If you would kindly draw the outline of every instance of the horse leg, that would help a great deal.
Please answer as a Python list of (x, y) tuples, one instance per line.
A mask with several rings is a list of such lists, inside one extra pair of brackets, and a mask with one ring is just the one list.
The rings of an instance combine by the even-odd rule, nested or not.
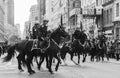
[(82, 60), (83, 64), (86, 60), (87, 54), (85, 53), (83, 53), (83, 62)]
[(73, 58), (74, 54), (73, 53), (69, 54), (71, 55), (71, 61), (73, 61)]
[(49, 71), (52, 75), (53, 74), (52, 67), (51, 69), (52, 65), (52, 61), (53, 57), (51, 56), (50, 56), (48, 61), (49, 63)]
[(73, 60), (74, 53), (71, 53), (71, 60), (75, 65), (79, 65)]
[(54, 57), (58, 60), (58, 62), (56, 66), (55, 71), (58, 71), (59, 63), (60, 65), (61, 61), (59, 57), (57, 56)]
[(104, 53), (100, 56), (102, 57), (102, 61), (104, 61)]
[(119, 61), (119, 54), (117, 52), (116, 56), (116, 60)]
[(24, 71), (21, 66), (21, 60), (20, 53), (17, 57), (18, 63), (18, 69), (21, 71), (19, 72), (23, 72)]
[(78, 66), (80, 62), (80, 53), (78, 53)]
[(94, 60), (94, 54), (92, 52), (91, 57), (91, 62), (95, 61)]
[(32, 54), (28, 56), (26, 60), (27, 67), (29, 74), (34, 74), (35, 72), (33, 69), (32, 71), (31, 64), (33, 57), (33, 55)]
[(46, 56), (46, 69), (47, 67), (49, 71), (49, 58), (50, 57)]
[(40, 59), (40, 61), (38, 65), (38, 68), (40, 71), (41, 65), (44, 61), (44, 56), (41, 56)]
[(109, 54), (107, 52), (106, 56), (108, 62), (109, 60)]
[(35, 56), (35, 60), (38, 67), (39, 63), (37, 57), (38, 56)]

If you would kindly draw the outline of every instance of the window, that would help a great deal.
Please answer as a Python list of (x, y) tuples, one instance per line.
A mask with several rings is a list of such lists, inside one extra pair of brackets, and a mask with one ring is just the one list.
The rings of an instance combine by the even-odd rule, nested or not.
[(120, 16), (119, 15), (119, 3), (117, 3), (116, 6), (116, 17)]
[(107, 21), (106, 19), (108, 25), (109, 23), (109, 10), (107, 10)]
[(112, 23), (112, 18), (113, 20), (112, 16), (113, 18), (112, 13), (113, 15), (112, 9), (111, 7), (110, 10), (110, 23)]
[(77, 7), (75, 5), (76, 3), (74, 1), (73, 6), (73, 8)]

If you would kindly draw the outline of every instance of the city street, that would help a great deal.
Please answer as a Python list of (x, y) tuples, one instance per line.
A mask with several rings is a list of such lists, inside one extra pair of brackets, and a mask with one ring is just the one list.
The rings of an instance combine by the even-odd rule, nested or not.
[[(0, 0), (0, 78), (120, 78), (120, 0)], [(46, 67), (46, 61), (44, 61), (41, 67), (41, 70), (38, 70), (36, 63), (33, 58), (33, 64), (32, 69), (36, 71), (35, 75), (29, 66), (33, 55), (39, 56), (41, 54), (49, 59), (48, 69), (51, 65), (54, 72), (54, 74), (50, 74), (50, 73)], [(66, 57), (66, 64), (62, 61), (57, 72), (56, 73), (55, 68), (57, 62), (55, 59), (55, 63), (51, 63), (53, 56), (58, 59), (60, 64), (60, 60), (58, 56), (62, 58), (64, 57), (66, 53), (70, 53)], [(74, 64), (70, 59), (70, 54), (72, 56), (82, 54), (85, 56), (88, 52), (89, 56), (86, 59), (85, 63), (82, 62), (83, 59), (81, 55), (80, 60), (80, 64), (76, 65), (79, 57), (77, 56), (74, 57)], [(19, 64), (24, 62), (28, 64), (26, 67), (22, 67), (24, 71), (20, 72), (18, 69), (18, 62), (16, 58), (17, 54), (19, 54), (18, 58), (19, 60)], [(96, 62), (96, 60), (93, 62), (89, 61), (94, 59), (94, 57), (99, 59), (99, 57), (104, 57), (104, 55), (107, 57), (111, 57), (108, 62), (105, 57), (104, 61)], [(10, 60), (12, 56), (15, 56), (11, 61), (7, 62), (3, 62), (3, 58), (5, 57), (8, 52), (8, 55), (4, 61)], [(29, 70), (28, 74), (27, 66), (28, 66)], [(20, 70), (20, 65), (19, 68)]]
[[(26, 68), (23, 68), (26, 70), (23, 72), (19, 72), (17, 68), (17, 63), (16, 59), (15, 59), (10, 62), (6, 63), (2, 63), (2, 59), (1, 58), (0, 67), (0, 78), (120, 78), (120, 61), (117, 62), (116, 60), (112, 59), (111, 58), (109, 62), (105, 61), (106, 62), (91, 62), (90, 63), (89, 58), (88, 56), (87, 61), (88, 62), (82, 63), (79, 65), (78, 66), (73, 64), (68, 58), (66, 62), (68, 65), (69, 66), (60, 65), (59, 71), (54, 73), (53, 75), (50, 74), (45, 67), (45, 62), (42, 66), (41, 71), (38, 71), (36, 67), (36, 64), (34, 64), (34, 68), (32, 69), (35, 69), (36, 73), (33, 75), (29, 75), (27, 72)], [(53, 63), (53, 68), (54, 70), (54, 66), (55, 66)], [(69, 59), (69, 56), (68, 57)]]

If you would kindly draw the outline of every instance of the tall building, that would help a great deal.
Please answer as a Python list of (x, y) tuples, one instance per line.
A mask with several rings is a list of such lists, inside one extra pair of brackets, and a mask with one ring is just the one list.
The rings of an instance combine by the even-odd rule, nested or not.
[(30, 9), (30, 13), (29, 22), (30, 20), (31, 30), (32, 28), (33, 27), (35, 23), (39, 23), (38, 14), (37, 5), (32, 5)]
[(31, 34), (30, 25), (30, 21), (26, 21), (24, 27), (25, 27), (24, 30), (23, 35), (24, 33), (23, 38), (24, 39), (27, 37), (31, 38), (30, 37), (30, 32)]
[(14, 0), (4, 0), (5, 2), (5, 11), (4, 22), (4, 26), (5, 36), (7, 40), (13, 35), (14, 35), (15, 28), (14, 27)]
[(95, 13), (96, 5), (96, 0), (81, 0), (82, 14), (83, 18), (82, 19), (83, 30), (85, 30), (88, 35), (89, 33), (89, 37), (94, 38), (92, 37), (96, 37), (98, 33), (97, 32), (96, 18), (97, 17)]
[(46, 10), (46, 0), (37, 0), (37, 4), (38, 2), (37, 6), (39, 15), (39, 23), (41, 24), (44, 18), (44, 16), (46, 12), (45, 8)]
[(58, 27), (61, 23), (61, 20), (63, 24), (64, 26), (64, 27), (68, 28), (68, 11), (67, 7), (68, 9), (67, 5), (68, 7), (67, 2), (69, 0), (46, 0), (46, 5), (44, 19), (45, 19), (49, 20), (48, 25), (48, 29), (54, 29)]
[(69, 5), (69, 11), (70, 9), (69, 16), (70, 25), (71, 29), (70, 27), (71, 31), (72, 34), (74, 32), (76, 28), (80, 28), (80, 22), (82, 22), (81, 11), (81, 0), (70, 0)]
[(17, 24), (15, 25), (16, 35), (19, 37), (17, 38), (21, 38), (21, 33), (20, 28), (20, 24)]
[(114, 18), (114, 0), (104, 0), (102, 5), (103, 7), (103, 32), (104, 30), (107, 37), (108, 35), (109, 39), (113, 39), (113, 37), (114, 33), (113, 35), (114, 26), (113, 22)]
[(4, 16), (5, 14), (4, 3), (5, 5), (4, 0), (0, 0), (0, 42), (4, 42), (5, 41), (4, 36)]
[(9, 18), (7, 18), (9, 25), (10, 23), (13, 27), (14, 25), (14, 0), (7, 0), (7, 12), (8, 10), (7, 14), (8, 16), (7, 17)]

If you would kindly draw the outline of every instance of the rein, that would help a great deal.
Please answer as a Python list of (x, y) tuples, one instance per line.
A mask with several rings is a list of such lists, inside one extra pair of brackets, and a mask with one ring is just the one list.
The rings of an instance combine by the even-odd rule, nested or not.
[(40, 51), (44, 53), (44, 51), (48, 49), (50, 46), (50, 40), (49, 38), (49, 43), (47, 48), (40, 49), (42, 50)]
[(80, 41), (78, 39), (79, 44), (83, 46), (84, 47), (86, 43), (86, 42), (82, 45)]
[(52, 40), (54, 42), (60, 49), (60, 47), (53, 38)]

